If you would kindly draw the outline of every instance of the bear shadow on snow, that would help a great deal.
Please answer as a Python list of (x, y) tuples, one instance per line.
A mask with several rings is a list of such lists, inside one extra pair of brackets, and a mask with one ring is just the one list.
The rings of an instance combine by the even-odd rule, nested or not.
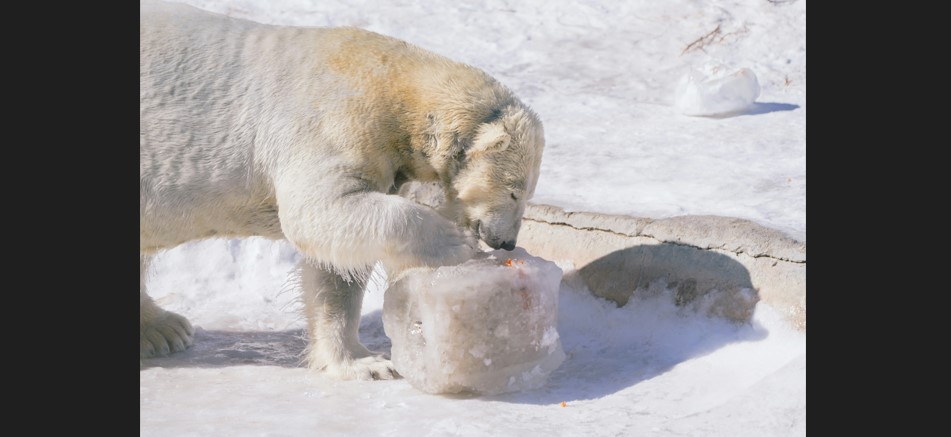
[[(307, 345), (305, 329), (297, 329), (278, 331), (239, 331), (207, 330), (197, 325), (193, 344), (186, 350), (165, 356), (141, 359), (141, 369), (156, 367), (165, 368), (216, 368), (243, 365), (277, 366), (288, 368), (308, 368), (304, 362), (304, 351)], [(384, 334), (381, 311), (378, 310), (362, 316), (359, 331), (360, 341), (373, 352), (383, 353), (389, 358), (391, 346), (390, 339)]]
[(303, 352), (307, 344), (303, 329), (279, 331), (236, 331), (206, 330), (196, 325), (193, 344), (186, 350), (161, 357), (146, 358), (140, 359), (142, 369), (155, 367), (166, 368), (214, 368), (244, 365), (278, 366), (287, 368), (306, 367), (303, 363)]

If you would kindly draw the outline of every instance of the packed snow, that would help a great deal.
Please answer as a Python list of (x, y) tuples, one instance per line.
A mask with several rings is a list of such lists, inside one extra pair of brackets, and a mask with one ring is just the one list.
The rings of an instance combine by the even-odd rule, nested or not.
[[(336, 381), (300, 366), (305, 322), (300, 314), (296, 291), (285, 281), (300, 255), (286, 242), (252, 238), (189, 243), (156, 256), (147, 282), (159, 305), (188, 317), (197, 330), (194, 345), (184, 353), (144, 361), (140, 376), (140, 431), (143, 436), (232, 435), (544, 436), (561, 435), (611, 436), (620, 435), (805, 436), (805, 333), (794, 330), (771, 306), (758, 302), (751, 323), (738, 324), (675, 306), (671, 291), (658, 282), (622, 307), (591, 295), (574, 278), (573, 265), (560, 265), (565, 277), (559, 288), (557, 330), (566, 358), (540, 389), (493, 395), (439, 395), (422, 392), (405, 379), (385, 381)], [(207, 10), (270, 24), (313, 26), (352, 25), (390, 35), (488, 71), (528, 103), (545, 123), (546, 148), (534, 201), (579, 210), (660, 218), (688, 214), (711, 214), (746, 218), (805, 240), (805, 1), (653, 1), (482, 0), (443, 2), (356, 0), (178, 0)], [(385, 280), (379, 272), (364, 301), (360, 338), (372, 351), (393, 352), (382, 322)], [(756, 81), (757, 96), (751, 80), (718, 90), (711, 87), (705, 99), (686, 101), (681, 86), (693, 75), (696, 86), (744, 70)], [(738, 101), (725, 112), (716, 104)]]
[[(672, 292), (657, 283), (621, 308), (575, 285), (572, 266), (562, 265), (566, 278), (559, 291), (558, 333), (566, 358), (541, 389), (490, 396), (427, 394), (403, 379), (374, 381), (338, 381), (300, 366), (305, 323), (294, 290), (283, 285), (299, 256), (287, 242), (252, 238), (238, 241), (215, 240), (184, 245), (156, 259), (149, 284), (160, 305), (189, 316), (197, 331), (194, 345), (185, 352), (146, 361), (140, 373), (140, 430), (142, 436), (251, 435), (525, 436), (582, 435), (589, 436), (652, 435), (780, 436), (805, 435), (805, 334), (790, 327), (781, 314), (760, 302), (750, 324), (736, 324), (674, 305)], [(365, 298), (360, 333), (361, 341), (372, 350), (389, 353), (392, 345), (383, 328), (384, 279), (378, 272)]]

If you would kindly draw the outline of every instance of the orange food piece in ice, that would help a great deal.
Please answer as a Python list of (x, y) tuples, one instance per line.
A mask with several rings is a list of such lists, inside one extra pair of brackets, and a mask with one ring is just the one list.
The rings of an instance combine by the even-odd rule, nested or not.
[(560, 404), (560, 406), (564, 408), (565, 406), (566, 408), (566, 402), (564, 401), (563, 400)]
[(510, 258), (505, 261), (504, 265), (508, 266), (512, 266), (512, 259)]

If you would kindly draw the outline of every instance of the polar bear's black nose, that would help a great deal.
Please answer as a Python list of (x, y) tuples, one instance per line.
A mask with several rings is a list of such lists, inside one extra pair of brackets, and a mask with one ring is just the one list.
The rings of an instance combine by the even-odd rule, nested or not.
[(501, 244), (501, 248), (508, 251), (512, 251), (516, 247), (515, 242), (513, 239), (512, 241), (508, 241), (504, 242)]

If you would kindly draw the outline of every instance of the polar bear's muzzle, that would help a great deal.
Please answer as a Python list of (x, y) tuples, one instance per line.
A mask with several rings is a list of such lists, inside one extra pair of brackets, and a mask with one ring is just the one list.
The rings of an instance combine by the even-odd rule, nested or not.
[[(490, 228), (492, 227), (484, 226), (483, 222), (480, 220), (474, 223), (472, 228), (475, 235), (493, 249), (503, 249), (509, 251), (513, 250), (516, 246), (516, 236), (513, 235), (508, 238), (501, 236)], [(515, 231), (517, 234), (517, 225)]]

